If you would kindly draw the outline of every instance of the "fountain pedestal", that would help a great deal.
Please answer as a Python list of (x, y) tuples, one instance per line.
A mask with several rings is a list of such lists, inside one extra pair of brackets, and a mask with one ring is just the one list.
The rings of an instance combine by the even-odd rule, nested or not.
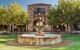
[(42, 32), (36, 32), (36, 36), (44, 36), (44, 32), (40, 31)]

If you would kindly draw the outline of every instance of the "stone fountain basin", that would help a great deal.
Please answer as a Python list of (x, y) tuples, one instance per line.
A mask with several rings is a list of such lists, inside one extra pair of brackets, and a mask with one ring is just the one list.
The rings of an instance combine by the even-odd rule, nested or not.
[(61, 40), (61, 35), (55, 34), (47, 33), (46, 32), (44, 36), (36, 36), (35, 33), (34, 31), (34, 33), (24, 34), (18, 35), (18, 41), (20, 44), (27, 45), (33, 45), (31, 46), (38, 45), (51, 45), (59, 43), (61, 43), (62, 39)]

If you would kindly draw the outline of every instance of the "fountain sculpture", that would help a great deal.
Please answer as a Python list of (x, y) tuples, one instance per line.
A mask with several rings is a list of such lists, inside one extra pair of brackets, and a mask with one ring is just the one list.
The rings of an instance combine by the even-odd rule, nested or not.
[(62, 39), (61, 40), (61, 35), (56, 34), (52, 34), (48, 32), (43, 32), (44, 26), (45, 26), (43, 22), (42, 23), (41, 19), (41, 18), (37, 20), (39, 21), (37, 21), (35, 26), (34, 27), (36, 28), (36, 32), (31, 32), (28, 34), (24, 34), (18, 35), (18, 42), (21, 44), (29, 46), (36, 46), (39, 45), (37, 46), (46, 45), (51, 45), (59, 43), (61, 43)]

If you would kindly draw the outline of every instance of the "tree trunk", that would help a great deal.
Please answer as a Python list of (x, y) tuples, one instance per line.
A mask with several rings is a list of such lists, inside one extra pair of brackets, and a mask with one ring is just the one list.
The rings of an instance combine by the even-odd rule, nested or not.
[(65, 24), (65, 29), (66, 33), (68, 30), (68, 26), (69, 25)]
[(12, 31), (14, 31), (14, 25), (12, 25)]
[(9, 31), (11, 31), (11, 23), (9, 26)]
[(52, 31), (52, 24), (51, 26), (51, 33)]
[(51, 27), (51, 32), (53, 32), (53, 24)]
[(68, 25), (68, 32), (71, 32), (71, 27), (72, 26)]
[(26, 25), (26, 30), (28, 33), (28, 25)]

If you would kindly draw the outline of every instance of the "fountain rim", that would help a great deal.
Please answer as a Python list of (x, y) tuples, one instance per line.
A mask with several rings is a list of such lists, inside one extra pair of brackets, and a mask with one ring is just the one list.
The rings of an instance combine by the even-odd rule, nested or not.
[[(44, 36), (46, 35), (42, 36), (36, 36), (35, 34), (36, 32), (33, 33), (34, 36), (31, 36), (32, 32), (31, 34), (22, 34), (18, 35), (18, 37), (27, 38), (51, 38), (60, 37), (62, 35), (58, 34), (52, 34), (52, 33), (50, 34), (54, 36)], [(48, 34), (50, 33), (46, 33), (44, 34)], [(22, 37), (22, 35), (23, 35), (23, 36)]]

